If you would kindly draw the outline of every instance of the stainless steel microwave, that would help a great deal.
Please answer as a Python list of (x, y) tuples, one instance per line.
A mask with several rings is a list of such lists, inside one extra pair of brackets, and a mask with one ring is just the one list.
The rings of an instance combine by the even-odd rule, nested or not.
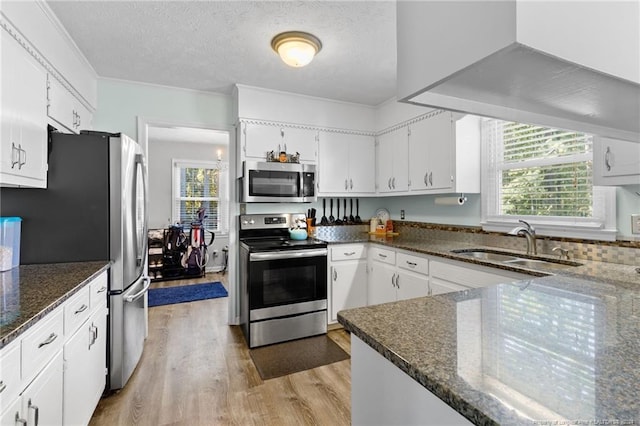
[(242, 188), (242, 202), (312, 202), (317, 200), (315, 180), (316, 176), (316, 166), (312, 165), (295, 163), (261, 162), (244, 161)]

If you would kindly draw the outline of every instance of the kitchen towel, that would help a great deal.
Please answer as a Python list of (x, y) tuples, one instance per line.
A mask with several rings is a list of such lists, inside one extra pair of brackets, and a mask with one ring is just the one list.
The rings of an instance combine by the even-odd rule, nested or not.
[(165, 305), (188, 302), (223, 297), (228, 297), (227, 291), (220, 282), (211, 282), (198, 284), (150, 289), (148, 293), (148, 306), (151, 307)]

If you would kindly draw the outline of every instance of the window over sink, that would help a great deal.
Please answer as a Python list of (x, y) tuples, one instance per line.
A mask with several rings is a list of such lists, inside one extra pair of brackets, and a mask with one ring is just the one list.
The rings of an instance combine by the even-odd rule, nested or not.
[(518, 220), (522, 219), (534, 225), (538, 234), (552, 236), (586, 238), (602, 240), (615, 240), (616, 232), (615, 199), (615, 188), (598, 187), (593, 185), (593, 136), (585, 133), (516, 122), (510, 122), (494, 119), (482, 119), (482, 222), (484, 230), (506, 232), (518, 225)]

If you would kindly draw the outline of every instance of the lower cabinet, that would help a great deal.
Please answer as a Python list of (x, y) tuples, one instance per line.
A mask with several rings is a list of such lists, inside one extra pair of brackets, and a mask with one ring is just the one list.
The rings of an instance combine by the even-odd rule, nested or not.
[(329, 285), (330, 293), (329, 316), (329, 322), (333, 323), (337, 321), (337, 314), (340, 310), (365, 306), (367, 305), (367, 248), (366, 244), (343, 244), (330, 247)]
[[(87, 425), (106, 385), (107, 321), (106, 292), (107, 272), (103, 272), (61, 305), (0, 351), (0, 425)], [(78, 320), (81, 315), (84, 319)]]
[(430, 262), (430, 276), (431, 280), (441, 293), (488, 286), (490, 285), (506, 283), (513, 281), (518, 281), (532, 278), (530, 275), (477, 265), (466, 262), (452, 260), (448, 259), (436, 260), (432, 259)]
[(429, 292), (428, 259), (377, 247), (373, 247), (370, 251), (370, 278), (368, 289), (368, 301), (370, 305), (427, 296)]
[(102, 304), (69, 340), (64, 344), (64, 359), (67, 367), (64, 372), (64, 384), (63, 393), (64, 411), (64, 425), (75, 425), (88, 424), (95, 408), (104, 390), (106, 383), (105, 367), (106, 363), (106, 320), (107, 316), (106, 304)]

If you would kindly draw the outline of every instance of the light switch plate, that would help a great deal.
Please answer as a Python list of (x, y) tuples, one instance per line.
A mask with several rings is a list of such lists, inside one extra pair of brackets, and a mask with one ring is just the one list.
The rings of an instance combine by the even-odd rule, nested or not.
[(640, 214), (632, 214), (631, 217), (632, 224), (631, 229), (632, 234), (640, 234)]

